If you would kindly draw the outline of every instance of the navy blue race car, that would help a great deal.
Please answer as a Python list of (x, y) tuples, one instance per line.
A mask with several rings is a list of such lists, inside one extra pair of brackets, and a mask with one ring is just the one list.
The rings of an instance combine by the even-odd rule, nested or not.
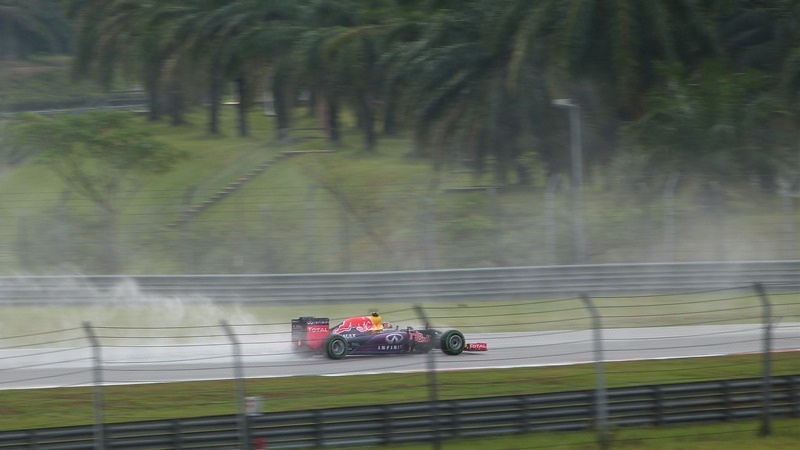
[(330, 328), (329, 319), (307, 316), (292, 320), (292, 331), (293, 345), (296, 352), (316, 354), (321, 353), (332, 359), (341, 359), (348, 355), (419, 353), (427, 353), (433, 349), (439, 349), (446, 354), (457, 355), (465, 351), (487, 351), (487, 343), (467, 343), (462, 333), (457, 330), (440, 331), (432, 328), (419, 329), (394, 327), (382, 321), (376, 312), (369, 316), (361, 316), (349, 318)]

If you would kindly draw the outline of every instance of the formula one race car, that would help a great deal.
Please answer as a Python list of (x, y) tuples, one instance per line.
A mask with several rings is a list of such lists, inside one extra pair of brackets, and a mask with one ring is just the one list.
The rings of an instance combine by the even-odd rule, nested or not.
[(487, 351), (487, 343), (467, 343), (462, 333), (456, 330), (441, 331), (429, 328), (416, 330), (410, 327), (405, 328), (393, 327), (387, 323), (383, 323), (376, 312), (369, 316), (352, 317), (331, 328), (328, 319), (308, 316), (292, 319), (292, 335), (294, 350), (299, 353), (324, 354), (331, 359), (341, 359), (348, 355), (416, 353), (427, 353), (434, 348), (450, 355), (457, 355), (465, 351)]

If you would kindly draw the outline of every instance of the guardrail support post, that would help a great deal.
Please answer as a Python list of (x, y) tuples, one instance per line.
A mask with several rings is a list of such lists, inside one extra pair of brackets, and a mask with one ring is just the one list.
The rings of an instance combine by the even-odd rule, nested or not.
[(599, 435), (599, 442), (600, 446), (603, 450), (610, 448), (610, 441), (608, 427), (608, 420), (607, 397), (604, 367), (604, 360), (602, 340), (602, 328), (601, 317), (587, 294), (581, 294), (581, 298), (585, 305), (592, 319), (593, 337), (595, 360), (595, 377), (596, 381), (595, 396), (595, 420)]
[[(438, 398), (436, 371), (434, 352), (432, 351), (428, 353), (428, 378), (429, 398), (431, 406), (431, 413), (433, 428), (433, 438), (432, 443), (435, 450), (441, 449), (440, 428), (440, 424)], [(420, 319), (427, 325), (429, 321), (423, 309), (420, 305), (415, 305), (415, 309)]]
[(772, 341), (772, 319), (771, 304), (763, 286), (761, 283), (755, 283), (754, 288), (758, 294), (762, 304), (763, 336), (762, 364), (763, 374), (762, 378), (763, 382), (761, 426), (760, 425), (759, 436), (766, 436), (771, 434), (771, 363)]
[(94, 446), (95, 450), (105, 450), (104, 409), (102, 363), (101, 345), (92, 328), (90, 322), (84, 321), (83, 326), (92, 347), (93, 375), (93, 407), (95, 420), (94, 427)]
[(249, 436), (250, 436), (249, 424), (247, 415), (245, 402), (244, 375), (241, 353), (241, 346), (232, 328), (227, 321), (223, 320), (220, 323), (227, 335), (231, 343), (233, 351), (234, 374), (237, 405), (237, 418), (239, 426), (239, 434), (240, 448), (246, 450), (251, 448)]

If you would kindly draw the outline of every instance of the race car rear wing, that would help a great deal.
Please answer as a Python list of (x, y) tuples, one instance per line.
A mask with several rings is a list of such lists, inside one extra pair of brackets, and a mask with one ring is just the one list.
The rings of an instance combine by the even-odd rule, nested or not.
[(315, 350), (321, 347), (330, 330), (329, 318), (322, 318), (307, 316), (294, 319), (292, 319), (292, 341), (297, 348), (306, 346)]

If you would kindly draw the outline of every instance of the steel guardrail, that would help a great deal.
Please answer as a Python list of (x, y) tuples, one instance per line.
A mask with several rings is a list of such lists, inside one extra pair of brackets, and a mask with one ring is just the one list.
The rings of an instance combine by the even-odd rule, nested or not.
[[(248, 436), (272, 449), (372, 445), (429, 441), (436, 439), (464, 438), (539, 431), (584, 431), (593, 428), (595, 391), (581, 391), (440, 401), (277, 412), (247, 416)], [(755, 419), (765, 413), (763, 378), (754, 378), (616, 388), (608, 390), (608, 417), (610, 425), (624, 427), (709, 423)], [(239, 442), (238, 415), (220, 416), (105, 424), (105, 447), (122, 450), (235, 448)], [(8, 431), (0, 431), (0, 449), (31, 448), (54, 450), (72, 450), (92, 448), (95, 436), (93, 425), (72, 427)], [(770, 417), (800, 417), (800, 374), (771, 377), (768, 408)]]
[(622, 264), (543, 266), (415, 271), (291, 274), (191, 275), (24, 276), (0, 276), (0, 303), (15, 304), (91, 303), (113, 300), (120, 288), (132, 283), (143, 295), (180, 296), (188, 302), (195, 298), (213, 302), (256, 304), (283, 303), (308, 304), (325, 303), (454, 301), (481, 300), (518, 300), (540, 298), (573, 297), (581, 293), (597, 296), (675, 293), (688, 293), (723, 289), (748, 288), (756, 282), (769, 286), (772, 291), (800, 291), (800, 261), (743, 261), (729, 262)]

